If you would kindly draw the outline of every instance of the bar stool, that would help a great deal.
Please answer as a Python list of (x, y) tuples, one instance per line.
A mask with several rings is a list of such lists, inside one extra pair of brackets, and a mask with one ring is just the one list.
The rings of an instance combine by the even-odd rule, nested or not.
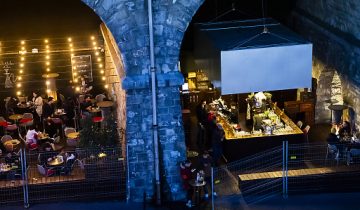
[(104, 118), (103, 117), (95, 116), (97, 117), (93, 117), (92, 120), (93, 122), (97, 124), (98, 128), (101, 128), (101, 122), (103, 122)]

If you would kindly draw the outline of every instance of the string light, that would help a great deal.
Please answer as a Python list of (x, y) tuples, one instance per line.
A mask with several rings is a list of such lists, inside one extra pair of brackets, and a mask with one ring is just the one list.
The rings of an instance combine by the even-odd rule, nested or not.
[(80, 91), (80, 87), (76, 87), (76, 91), (79, 92)]
[(21, 95), (21, 91), (17, 91), (16, 94), (16, 95), (20, 96), (18, 95)]
[(70, 36), (68, 39), (68, 42), (72, 42), (72, 38)]

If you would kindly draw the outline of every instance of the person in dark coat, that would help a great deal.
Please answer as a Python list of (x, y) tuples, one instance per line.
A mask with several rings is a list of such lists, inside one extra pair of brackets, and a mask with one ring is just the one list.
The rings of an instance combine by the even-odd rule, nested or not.
[(341, 138), (348, 136), (351, 136), (351, 127), (349, 122), (348, 121), (344, 121), (341, 126), (339, 130), (339, 134)]
[(187, 201), (186, 206), (190, 208), (192, 207), (192, 202), (193, 190), (189, 182), (193, 177), (193, 173), (195, 170), (191, 168), (192, 163), (188, 160), (185, 161), (181, 163), (180, 164), (180, 174), (183, 181), (183, 186), (184, 188), (187, 192)]
[(344, 147), (340, 142), (340, 138), (336, 135), (336, 129), (334, 126), (331, 130), (329, 135), (326, 140), (328, 144), (328, 149), (336, 153), (336, 158), (337, 158), (342, 155)]
[[(204, 151), (200, 159), (200, 168), (204, 171), (206, 186), (204, 187), (205, 197), (206, 198), (210, 197), (209, 196), (209, 191), (208, 189), (209, 187), (211, 191), (211, 169), (213, 161), (211, 156), (210, 155), (208, 151)], [(216, 196), (216, 192), (214, 192), (214, 196)]]
[(204, 100), (202, 100), (200, 104), (196, 107), (196, 114), (198, 122), (197, 125), (198, 128), (197, 133), (197, 145), (200, 150), (203, 150), (206, 145), (206, 134), (207, 118), (206, 101)]
[(220, 125), (222, 124), (217, 123), (215, 129), (213, 130), (212, 137), (212, 141), (213, 157), (214, 165), (217, 165), (221, 157), (223, 152), (222, 147), (222, 141), (224, 140), (224, 136), (225, 134), (222, 126)]

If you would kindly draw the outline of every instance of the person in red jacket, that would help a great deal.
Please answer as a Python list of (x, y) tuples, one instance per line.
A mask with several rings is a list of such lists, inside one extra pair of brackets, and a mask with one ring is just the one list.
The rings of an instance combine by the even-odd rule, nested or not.
[(181, 177), (183, 181), (183, 186), (184, 188), (187, 192), (187, 201), (186, 206), (190, 208), (192, 207), (192, 202), (193, 190), (189, 183), (189, 182), (193, 177), (193, 172), (196, 170), (192, 169), (191, 168), (191, 163), (189, 160), (183, 161), (185, 162), (180, 163), (180, 171)]

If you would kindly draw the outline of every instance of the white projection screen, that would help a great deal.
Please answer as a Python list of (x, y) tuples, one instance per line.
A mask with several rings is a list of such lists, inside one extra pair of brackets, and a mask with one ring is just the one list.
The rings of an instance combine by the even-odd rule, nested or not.
[(221, 91), (223, 95), (230, 94), (247, 93), (252, 92), (280, 90), (302, 88), (311, 88), (312, 74), (312, 44), (300, 44), (298, 45), (293, 45), (246, 49), (226, 51), (221, 51)]

